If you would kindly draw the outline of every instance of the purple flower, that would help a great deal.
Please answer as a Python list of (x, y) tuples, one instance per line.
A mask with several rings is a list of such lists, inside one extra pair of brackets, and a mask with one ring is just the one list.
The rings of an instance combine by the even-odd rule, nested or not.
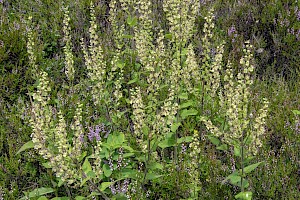
[(90, 141), (93, 141), (95, 137), (96, 141), (100, 141), (101, 139), (100, 135), (99, 134), (100, 132), (104, 132), (104, 125), (102, 124), (101, 126), (97, 125), (96, 124), (95, 128), (91, 127), (89, 127), (89, 131), (91, 132), (88, 133), (88, 137)]
[[(129, 179), (125, 179), (124, 181), (119, 181), (116, 183), (109, 186), (109, 188), (110, 188), (113, 195), (120, 194), (126, 194), (128, 191), (129, 183), (130, 185)], [(112, 182), (115, 180), (111, 179), (111, 183)]]
[(84, 143), (84, 135), (82, 133), (79, 137), (79, 141), (82, 143)]
[(228, 36), (231, 36), (236, 30), (234, 25), (232, 25), (228, 30)]
[(297, 21), (300, 21), (300, 9), (297, 13), (296, 18), (297, 16)]

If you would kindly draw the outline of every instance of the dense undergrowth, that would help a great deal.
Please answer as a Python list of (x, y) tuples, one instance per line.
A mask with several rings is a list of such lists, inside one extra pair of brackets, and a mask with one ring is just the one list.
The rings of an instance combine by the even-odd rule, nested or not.
[(0, 99), (0, 199), (112, 199), (300, 199), (300, 116), (299, 85), (300, 3), (285, 1), (260, 1), (255, 3), (248, 1), (202, 1), (198, 4), (188, 0), (148, 1), (58, 1), (40, 0), (8, 1), (2, 0), (0, 4), (1, 14), (0, 53), (1, 76)]

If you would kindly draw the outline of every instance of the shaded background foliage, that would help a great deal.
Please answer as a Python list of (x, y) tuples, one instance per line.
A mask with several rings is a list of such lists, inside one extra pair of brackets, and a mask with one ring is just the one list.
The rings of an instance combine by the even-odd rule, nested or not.
[[(277, 1), (271, 0), (251, 1), (253, 0), (230, 1), (217, 0), (213, 1), (201, 1), (201, 9), (196, 25), (198, 31), (194, 40), (200, 57), (201, 51), (201, 40), (204, 17), (211, 6), (215, 6), (217, 33), (218, 37), (226, 40), (225, 60), (233, 57), (237, 62), (242, 53), (242, 45), (245, 40), (250, 40), (255, 49), (256, 71), (259, 79), (255, 83), (253, 103), (259, 104), (259, 95), (269, 97), (271, 110), (268, 121), (268, 133), (265, 139), (265, 145), (260, 154), (262, 160), (266, 160), (267, 164), (258, 170), (253, 176), (252, 183), (257, 199), (297, 199), (300, 195), (300, 174), (299, 170), (300, 134), (299, 122), (291, 112), (294, 108), (300, 110), (299, 92), (300, 36), (300, 2), (284, 0)], [(72, 37), (74, 47), (76, 75), (75, 79), (86, 76), (80, 44), (80, 37), (87, 37), (89, 17), (89, 0), (62, 1), (40, 0), (2, 0), (0, 4), (0, 110), (0, 186), (9, 199), (16, 199), (22, 195), (21, 191), (33, 189), (38, 186), (52, 186), (53, 174), (39, 165), (39, 161), (43, 159), (30, 151), (21, 156), (15, 154), (22, 144), (30, 139), (31, 130), (25, 119), (28, 114), (28, 92), (33, 90), (32, 70), (29, 66), (26, 45), (27, 20), (29, 15), (33, 16), (33, 29), (36, 35), (36, 45), (39, 65), (48, 72), (52, 80), (53, 96), (57, 95), (56, 91), (61, 87), (65, 79), (63, 72), (64, 68), (62, 32), (62, 25), (63, 15), (62, 6), (68, 5), (70, 9)], [(208, 178), (223, 174), (222, 167), (215, 159), (216, 154), (213, 149), (207, 148), (206, 153), (210, 159), (205, 160), (203, 170), (204, 194), (203, 198), (216, 198), (228, 195), (227, 186), (220, 188), (216, 181)], [(96, 15), (100, 29), (98, 34), (105, 42), (105, 52), (109, 52), (110, 40), (108, 17), (108, 9), (109, 0), (95, 1)], [(162, 21), (159, 5), (157, 9), (157, 21), (161, 24), (167, 24)], [(60, 189), (62, 195), (67, 191)], [(162, 1), (153, 1), (158, 5)], [(208, 170), (213, 166), (215, 170)]]

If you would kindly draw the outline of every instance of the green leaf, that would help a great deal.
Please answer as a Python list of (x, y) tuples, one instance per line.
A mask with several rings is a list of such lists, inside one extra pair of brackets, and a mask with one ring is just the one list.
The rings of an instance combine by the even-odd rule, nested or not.
[(76, 195), (75, 200), (82, 200), (87, 199), (85, 197), (81, 196), (77, 196)]
[(125, 141), (125, 135), (123, 133), (119, 133), (116, 137), (115, 140), (116, 138), (116, 144), (123, 144)]
[[(249, 187), (249, 183), (247, 179), (243, 178), (243, 186), (244, 188), (248, 188)], [(234, 183), (232, 184), (241, 188), (241, 181), (240, 181), (236, 183)]]
[(219, 146), (215, 149), (222, 150), (223, 151), (228, 150), (228, 148), (227, 144), (223, 144)]
[(122, 34), (122, 38), (128, 39), (132, 39), (133, 37), (133, 35), (124, 34), (123, 36)]
[(241, 177), (238, 175), (238, 171), (236, 171), (234, 172), (225, 178), (222, 182), (222, 184), (225, 184), (227, 180), (230, 180), (231, 178), (236, 179), (236, 176)]
[(164, 175), (159, 175), (152, 173), (148, 173), (146, 176), (146, 180), (153, 180), (163, 176)]
[(86, 182), (92, 178), (95, 178), (96, 176), (96, 174), (92, 171), (88, 171), (86, 174), (87, 177), (83, 180), (81, 182), (80, 187), (82, 187)]
[(173, 123), (171, 127), (171, 131), (173, 132), (176, 132), (179, 127), (180, 125), (181, 127), (181, 123), (180, 122), (178, 123)]
[(115, 182), (102, 182), (100, 188), (100, 189), (102, 192), (107, 188)]
[(138, 78), (135, 78), (131, 80), (127, 83), (129, 85), (134, 83), (138, 81)]
[(292, 112), (296, 115), (300, 115), (300, 110), (292, 110)]
[(58, 185), (56, 186), (61, 187), (63, 185), (64, 181), (59, 177), (57, 177), (58, 183)]
[(235, 195), (236, 200), (237, 199), (246, 200), (251, 200), (252, 198), (252, 192), (240, 192), (239, 194)]
[(241, 176), (237, 175), (232, 175), (232, 177), (231, 175), (229, 179), (232, 184), (237, 184), (235, 183), (241, 182)]
[(192, 142), (193, 138), (193, 136), (184, 136), (186, 137), (182, 137), (178, 139), (177, 140), (177, 144), (180, 144), (184, 142), (189, 143), (187, 142)]
[(198, 111), (194, 109), (189, 109), (191, 110), (185, 109), (183, 110), (182, 110), (181, 114), (181, 118), (184, 119), (185, 119), (189, 116), (193, 116), (198, 114)]
[(89, 171), (86, 175), (88, 176), (86, 177), (95, 178), (96, 176), (95, 172), (91, 171)]
[(71, 198), (67, 197), (55, 197), (50, 200), (69, 200)]
[(118, 68), (123, 69), (125, 65), (125, 63), (121, 60), (119, 60), (116, 65), (117, 65)]
[(92, 168), (87, 158), (86, 158), (82, 166), (82, 168), (85, 174), (86, 174), (90, 171), (92, 171)]
[(158, 169), (163, 170), (163, 166), (159, 163), (155, 162), (151, 163), (150, 162), (148, 166), (149, 168), (149, 169), (153, 170)]
[(244, 168), (244, 172), (245, 174), (249, 173), (255, 169), (261, 164), (265, 162), (259, 162), (248, 166)]
[(172, 34), (171, 33), (167, 33), (166, 35), (165, 33), (165, 38), (168, 39), (170, 39), (171, 41), (172, 37)]
[(123, 153), (123, 158), (133, 157), (135, 154), (133, 153), (125, 153), (124, 155)]
[(114, 195), (112, 198), (112, 200), (126, 200), (129, 199), (125, 196), (123, 196), (125, 195), (121, 193), (121, 194)]
[(20, 200), (24, 200), (28, 198), (27, 197), (31, 198), (38, 197), (42, 195), (43, 195), (54, 192), (55, 191), (51, 188), (46, 188), (43, 187), (35, 189), (31, 192), (27, 193), (25, 192), (27, 195), (26, 196), (21, 198)]
[(144, 135), (148, 135), (150, 130), (148, 126), (146, 125), (145, 124), (142, 128), (142, 132)]
[(173, 146), (176, 144), (175, 137), (174, 133), (170, 133), (173, 135), (171, 135), (159, 143), (158, 146), (162, 148), (162, 149)]
[(183, 102), (180, 106), (180, 109), (188, 108), (189, 107), (195, 105), (195, 102), (191, 100), (189, 101), (188, 101), (184, 103)]
[(128, 16), (127, 20), (127, 24), (131, 27), (135, 26), (136, 24), (137, 26), (137, 17), (134, 17)]
[(86, 157), (87, 153), (85, 150), (81, 155), (78, 160), (80, 162)]
[(16, 154), (16, 155), (28, 149), (34, 148), (34, 145), (33, 141), (28, 141), (30, 142), (25, 143), (19, 150)]
[(137, 178), (136, 175), (138, 172), (137, 170), (125, 168), (123, 170), (122, 168), (120, 175), (121, 173), (121, 177), (125, 179), (126, 178), (130, 178), (135, 179)]
[[(227, 177), (222, 181), (222, 184), (226, 184), (224, 183), (228, 180), (230, 180), (230, 183), (236, 186), (242, 187), (241, 186), (241, 181), (242, 177), (240, 176), (238, 171), (236, 171), (234, 172)], [(244, 177), (243, 180), (243, 184), (244, 188), (245, 188), (249, 187), (249, 183)]]
[(109, 166), (108, 164), (104, 164), (103, 166), (103, 170), (104, 174), (106, 177), (110, 177), (112, 173), (112, 171)]
[(178, 98), (186, 100), (188, 99), (188, 94), (186, 93), (181, 93), (183, 94), (179, 94)]
[(181, 55), (184, 55), (182, 56), (186, 55), (188, 51), (187, 48), (183, 48), (181, 51)]
[(220, 142), (221, 141), (217, 138), (210, 135), (207, 135), (208, 138), (211, 142), (212, 143), (217, 146), (219, 146)]
[(98, 196), (102, 194), (98, 192), (93, 192), (87, 197), (88, 199), (93, 196)]
[(81, 181), (80, 187), (82, 187), (89, 179), (90, 181), (90, 177), (87, 177)]
[(240, 157), (241, 157), (241, 150), (239, 145), (235, 145), (234, 148), (234, 155)]
[(125, 145), (121, 147), (124, 147), (122, 148), (130, 152), (134, 152), (134, 149), (129, 146)]
[(47, 200), (49, 199), (45, 196), (42, 196), (37, 199), (39, 200)]
[(106, 145), (108, 149), (109, 149), (109, 148), (114, 146), (114, 135), (113, 134), (109, 134), (109, 135), (107, 139), (106, 144), (104, 143), (102, 144), (103, 146)]
[(45, 162), (47, 163), (42, 163), (42, 167), (43, 166), (48, 169), (51, 168), (50, 163), (51, 162)]

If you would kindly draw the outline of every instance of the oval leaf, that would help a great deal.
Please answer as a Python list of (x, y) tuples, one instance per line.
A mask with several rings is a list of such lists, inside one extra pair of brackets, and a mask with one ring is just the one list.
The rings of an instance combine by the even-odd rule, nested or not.
[(85, 174), (86, 174), (90, 171), (92, 171), (92, 168), (87, 158), (86, 158), (82, 166), (82, 168)]
[(114, 183), (112, 182), (102, 182), (100, 188), (100, 189), (102, 192), (108, 187)]
[(194, 109), (188, 109), (190, 110), (186, 109), (182, 111), (181, 114), (182, 119), (185, 119), (189, 116), (193, 116), (198, 114), (198, 111)]
[(223, 144), (217, 147), (218, 150), (224, 150), (222, 151), (228, 150), (228, 146), (225, 144)]
[(112, 171), (109, 166), (108, 164), (104, 164), (103, 166), (103, 170), (104, 174), (106, 177), (110, 177), (112, 173)]
[(241, 192), (235, 196), (236, 199), (247, 200), (251, 200), (252, 198), (252, 192)]
[(207, 136), (208, 138), (214, 145), (219, 146), (220, 142), (221, 141), (217, 138), (210, 135)]

